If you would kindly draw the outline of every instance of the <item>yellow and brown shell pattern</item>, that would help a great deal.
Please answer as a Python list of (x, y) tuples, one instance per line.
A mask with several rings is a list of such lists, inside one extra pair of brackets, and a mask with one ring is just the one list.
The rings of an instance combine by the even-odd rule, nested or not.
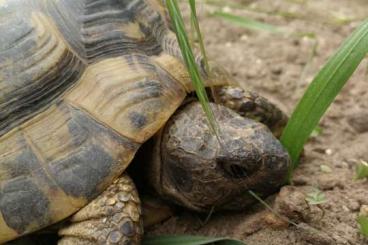
[(97, 196), (123, 172), (132, 159), (138, 147), (155, 133), (166, 121), (182, 102), (191, 87), (187, 74), (179, 58), (174, 37), (168, 28), (162, 5), (157, 0), (0, 0), (0, 243), (45, 227), (71, 215)]

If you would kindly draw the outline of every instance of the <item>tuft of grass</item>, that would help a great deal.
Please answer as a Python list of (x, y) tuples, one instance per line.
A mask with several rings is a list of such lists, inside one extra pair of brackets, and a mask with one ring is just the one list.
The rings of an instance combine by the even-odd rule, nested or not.
[(254, 30), (258, 30), (272, 32), (276, 33), (281, 31), (278, 28), (272, 25), (257, 21), (243, 16), (239, 16), (228, 13), (221, 11), (217, 11), (212, 14), (212, 15), (218, 17), (219, 17), (225, 20), (242, 27)]
[(318, 189), (314, 189), (312, 192), (308, 193), (305, 199), (309, 205), (319, 205), (327, 202), (326, 196), (325, 195), (322, 191)]
[[(197, 65), (195, 59), (188, 37), (185, 27), (182, 15), (178, 6), (177, 0), (165, 1), (172, 21), (172, 25), (176, 34), (183, 58), (190, 76), (192, 80), (193, 85), (199, 101), (200, 102), (208, 120), (210, 126), (212, 130), (216, 135), (219, 139), (219, 129), (215, 117), (211, 108), (209, 104), (209, 100), (205, 88), (204, 83), (202, 79)], [(197, 32), (197, 36), (202, 38), (200, 32), (195, 10), (195, 5), (194, 1), (190, 1), (191, 8), (192, 14), (192, 18), (195, 28)], [(202, 44), (202, 48), (204, 49), (204, 45)], [(203, 50), (203, 55), (205, 53)]]
[(337, 51), (327, 62), (314, 79), (310, 85), (295, 109), (281, 137), (281, 141), (290, 154), (292, 161), (288, 176), (290, 181), (293, 170), (297, 167), (299, 157), (304, 145), (326, 111), (337, 95), (365, 56), (368, 51), (368, 20), (366, 20), (353, 32), (349, 38), (344, 41)]
[(323, 129), (320, 127), (318, 126), (314, 128), (310, 135), (311, 138), (315, 138), (317, 137), (322, 133)]
[(357, 219), (357, 221), (360, 227), (360, 230), (361, 234), (368, 238), (368, 217), (364, 216), (359, 216)]
[(320, 170), (325, 173), (332, 173), (332, 169), (327, 165), (322, 164), (321, 166), (320, 164)]
[(362, 160), (361, 160), (360, 161), (357, 165), (356, 170), (356, 174), (354, 178), (354, 179), (358, 180), (359, 179), (363, 179), (368, 177), (368, 163), (366, 161)]
[(160, 236), (151, 236), (147, 237), (143, 240), (142, 245), (207, 245), (205, 244), (211, 245), (209, 244), (218, 245), (245, 245), (244, 243), (238, 240), (231, 239), (227, 238), (215, 238), (198, 236), (178, 235), (164, 235)]
[(357, 221), (358, 222), (361, 234), (367, 238), (368, 238), (368, 206), (364, 205), (362, 205), (358, 216)]

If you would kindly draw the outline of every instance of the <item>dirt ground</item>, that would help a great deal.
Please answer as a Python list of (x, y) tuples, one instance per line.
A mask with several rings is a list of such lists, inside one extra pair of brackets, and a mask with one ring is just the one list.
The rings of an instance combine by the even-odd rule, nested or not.
[[(269, 203), (280, 213), (299, 225), (285, 225), (266, 211), (262, 204), (241, 213), (225, 214), (214, 214), (204, 226), (200, 220), (204, 218), (191, 213), (182, 213), (149, 230), (149, 234), (196, 234), (233, 237), (243, 240), (247, 245), (332, 244), (368, 244), (359, 233), (356, 219), (362, 205), (368, 205), (368, 181), (354, 181), (356, 163), (362, 160), (368, 160), (368, 92), (367, 85), (368, 63), (365, 59), (320, 123), (321, 133), (309, 141), (305, 148), (305, 155), (293, 178), (294, 186), (285, 186), (277, 196), (269, 198)], [(245, 88), (254, 90), (273, 101), (290, 114), (306, 88), (325, 61), (361, 21), (368, 16), (368, 0), (270, 0), (246, 1), (222, 1), (228, 3), (228, 7), (199, 4), (201, 23), (210, 56), (229, 70), (231, 75)], [(247, 16), (279, 27), (282, 32), (278, 34), (244, 29), (221, 19), (210, 15), (215, 10), (229, 11), (234, 14)], [(316, 186), (326, 195), (327, 202), (318, 206), (308, 206), (304, 197)], [(231, 5), (231, 2), (244, 5), (243, 7)]]

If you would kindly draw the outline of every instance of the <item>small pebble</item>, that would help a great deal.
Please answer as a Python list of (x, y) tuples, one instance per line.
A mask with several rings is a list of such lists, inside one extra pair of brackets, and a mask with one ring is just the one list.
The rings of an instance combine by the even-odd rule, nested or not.
[(351, 210), (345, 205), (342, 206), (343, 211), (348, 212)]
[(305, 200), (305, 194), (297, 189), (299, 188), (291, 186), (284, 186), (280, 191), (275, 200), (274, 206), (274, 210), (278, 213), (282, 215), (295, 222), (303, 221), (307, 221), (306, 220), (310, 212), (310, 208)]
[(332, 155), (333, 152), (332, 149), (326, 149), (325, 152), (326, 155)]
[(368, 217), (368, 205), (362, 205), (360, 208), (359, 216), (363, 216)]
[(356, 114), (350, 115), (348, 120), (349, 124), (357, 133), (361, 133), (368, 132), (368, 113), (366, 112), (357, 112)]
[(360, 209), (360, 205), (359, 202), (353, 200), (349, 202), (348, 205), (348, 206), (350, 210), (355, 212), (359, 210)]
[(319, 245), (329, 245), (336, 244), (334, 240), (326, 233), (322, 231), (312, 227), (305, 223), (300, 223), (298, 226), (299, 235), (299, 239), (303, 241), (308, 242), (308, 244)]
[(302, 176), (294, 175), (292, 179), (292, 183), (296, 186), (306, 185), (308, 182), (308, 178), (304, 176)]

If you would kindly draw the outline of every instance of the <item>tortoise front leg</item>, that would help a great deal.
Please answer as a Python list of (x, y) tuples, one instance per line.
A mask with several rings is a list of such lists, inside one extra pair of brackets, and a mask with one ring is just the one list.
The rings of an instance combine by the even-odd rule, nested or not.
[(288, 116), (283, 112), (275, 105), (266, 99), (255, 92), (251, 91), (246, 91), (239, 87), (233, 86), (221, 86), (215, 88), (213, 96), (216, 102), (222, 104), (227, 107), (235, 111), (244, 117), (252, 119), (260, 122), (266, 125), (272, 132), (277, 138), (279, 138), (288, 120)]
[(120, 178), (113, 183), (107, 190), (73, 216), (72, 216), (70, 225), (60, 230), (59, 233), (62, 237), (58, 244), (61, 245), (71, 245), (78, 244), (82, 245), (103, 244), (140, 244), (141, 237), (143, 233), (140, 202), (136, 189), (133, 182), (127, 175), (123, 174)]

